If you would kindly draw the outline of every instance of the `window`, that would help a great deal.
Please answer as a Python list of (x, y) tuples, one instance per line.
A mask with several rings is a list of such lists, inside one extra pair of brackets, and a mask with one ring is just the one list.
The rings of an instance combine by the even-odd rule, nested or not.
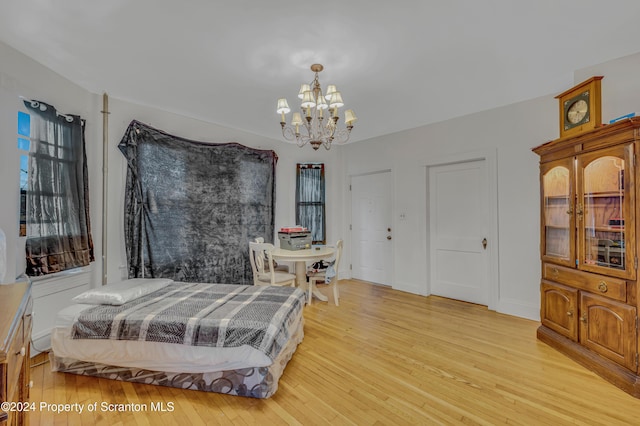
[(28, 180), (28, 165), (30, 145), (30, 114), (20, 111), (17, 113), (17, 145), (19, 152), (20, 176), (19, 180), (20, 190), (20, 200), (19, 204), (20, 208), (19, 216), (20, 220), (19, 227), (19, 235), (23, 237), (26, 236), (26, 195)]
[(325, 244), (326, 240), (325, 231), (326, 226), (325, 215), (325, 175), (324, 164), (318, 163), (305, 163), (301, 164), (297, 164), (296, 183), (296, 217), (297, 225), (303, 226), (310, 230), (314, 244)]
[(21, 233), (27, 237), (25, 245), (27, 265), (26, 272), (28, 276), (39, 276), (87, 265), (94, 260), (93, 247), (90, 230), (87, 168), (83, 121), (80, 117), (60, 114), (52, 106), (36, 101), (24, 101), (28, 113), (18, 112), (18, 148), (21, 153), (20, 168), (21, 201), (20, 205)]

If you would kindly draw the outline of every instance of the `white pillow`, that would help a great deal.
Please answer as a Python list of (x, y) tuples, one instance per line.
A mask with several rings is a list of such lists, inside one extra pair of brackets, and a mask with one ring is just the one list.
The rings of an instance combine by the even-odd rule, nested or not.
[(117, 283), (109, 284), (96, 289), (89, 290), (76, 296), (71, 300), (77, 303), (88, 304), (121, 305), (127, 302), (148, 294), (169, 285), (174, 280), (163, 278), (137, 278), (122, 281)]

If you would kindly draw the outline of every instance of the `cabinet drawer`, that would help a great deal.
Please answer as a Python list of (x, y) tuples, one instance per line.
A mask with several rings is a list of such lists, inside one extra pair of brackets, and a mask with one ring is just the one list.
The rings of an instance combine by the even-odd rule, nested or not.
[(8, 353), (7, 354), (7, 400), (11, 401), (14, 397), (15, 392), (18, 385), (20, 372), (23, 364), (23, 349), (26, 356), (26, 349), (24, 337), (24, 323), (22, 319), (20, 319), (12, 342)]
[(579, 289), (584, 290), (620, 301), (626, 302), (626, 281), (620, 279), (581, 271), (549, 263), (543, 263), (543, 278), (549, 280), (568, 285)]

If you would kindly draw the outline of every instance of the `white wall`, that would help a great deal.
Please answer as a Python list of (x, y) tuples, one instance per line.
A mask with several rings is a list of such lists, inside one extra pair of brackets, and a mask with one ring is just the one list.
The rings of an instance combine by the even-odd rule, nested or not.
[[(429, 294), (428, 271), (428, 245), (419, 236), (428, 239), (426, 164), (432, 164), (435, 159), (454, 156), (467, 152), (489, 149), (497, 152), (498, 199), (497, 204), (499, 235), (497, 311), (533, 319), (539, 319), (539, 288), (540, 272), (539, 249), (539, 197), (538, 158), (530, 149), (559, 136), (558, 103), (553, 93), (535, 99), (443, 122), (348, 145), (345, 149), (345, 177), (389, 168), (392, 172), (394, 195), (394, 276), (393, 288), (420, 294)], [(603, 121), (632, 112), (640, 113), (640, 53), (576, 71), (574, 81), (566, 83), (568, 88), (595, 75), (605, 75), (602, 85), (603, 99)], [(405, 214), (407, 220), (399, 221), (399, 214)], [(348, 194), (342, 195), (348, 201)]]
[[(61, 111), (80, 115), (87, 119), (87, 146), (90, 180), (90, 202), (92, 226), (96, 257), (93, 267), (92, 286), (101, 283), (102, 174), (102, 94), (92, 94), (60, 76), (5, 44), (0, 43), (0, 134), (6, 143), (0, 145), (1, 177), (0, 188), (3, 204), (0, 214), (0, 226), (7, 236), (8, 258), (7, 278), (17, 277), (24, 266), (24, 244), (18, 237), (19, 170), (16, 137), (16, 113), (22, 102), (19, 96), (38, 99), (51, 104)], [(107, 274), (109, 283), (120, 279), (120, 266), (127, 262), (123, 242), (123, 194), (126, 166), (124, 159), (117, 146), (130, 121), (136, 119), (172, 134), (196, 140), (215, 142), (237, 142), (250, 147), (274, 150), (279, 157), (276, 170), (276, 228), (295, 223), (295, 163), (300, 162), (325, 162), (327, 170), (327, 233), (329, 241), (338, 240), (342, 227), (341, 203), (335, 202), (341, 183), (340, 146), (327, 151), (322, 148), (316, 152), (309, 147), (299, 148), (292, 144), (197, 120), (149, 107), (111, 98), (109, 102), (108, 180), (108, 231)], [(280, 126), (274, 113), (274, 127)]]
[[(53, 105), (61, 112), (80, 115), (88, 119), (86, 132), (88, 141), (87, 154), (90, 168), (95, 168), (98, 160), (96, 148), (94, 142), (96, 132), (101, 131), (93, 118), (95, 114), (94, 96), (78, 86), (56, 74), (5, 44), (0, 43), (0, 141), (0, 196), (2, 200), (2, 206), (0, 210), (0, 225), (7, 237), (8, 258), (6, 279), (10, 280), (19, 275), (24, 266), (23, 246), (18, 239), (19, 157), (17, 146), (17, 112), (22, 103), (20, 96), (30, 99), (38, 99)], [(91, 182), (91, 190), (97, 193), (100, 187), (96, 182)], [(91, 220), (95, 221), (95, 210)]]
[[(99, 286), (102, 280), (102, 116), (102, 94), (92, 94), (8, 46), (0, 42), (0, 141), (0, 194), (2, 201), (0, 212), (0, 227), (4, 230), (7, 240), (7, 267), (6, 282), (11, 282), (24, 271), (24, 239), (18, 236), (19, 214), (19, 153), (17, 147), (17, 111), (22, 108), (20, 96), (29, 99), (37, 99), (53, 105), (61, 112), (80, 115), (87, 120), (86, 129), (92, 230), (96, 260), (85, 272), (69, 274), (34, 282), (34, 348), (45, 349), (49, 345), (48, 335), (57, 311), (68, 304), (72, 297), (87, 288)], [(277, 140), (271, 140), (244, 132), (115, 99), (110, 99), (108, 158), (108, 217), (107, 282), (114, 282), (121, 278), (120, 266), (126, 264), (126, 254), (123, 242), (123, 192), (126, 173), (126, 165), (117, 145), (130, 121), (136, 119), (170, 133), (191, 139), (214, 142), (236, 142), (256, 148), (275, 150), (279, 158), (276, 171), (276, 227), (294, 224), (295, 163), (319, 160), (327, 165), (327, 232), (329, 241), (336, 240), (343, 226), (340, 202), (331, 202), (339, 197), (342, 171), (339, 158), (339, 148), (315, 152), (309, 146), (302, 148)], [(274, 126), (280, 125), (274, 113)]]
[[(427, 278), (427, 187), (425, 166), (435, 159), (477, 150), (494, 150), (497, 154), (498, 199), (497, 204), (499, 230), (498, 311), (530, 318), (538, 318), (540, 266), (539, 261), (539, 217), (538, 158), (530, 149), (558, 136), (558, 106), (553, 93), (536, 99), (394, 134), (316, 152), (309, 147), (299, 149), (293, 145), (120, 100), (110, 99), (109, 133), (108, 230), (107, 275), (109, 283), (121, 279), (120, 266), (127, 262), (123, 242), (123, 192), (126, 167), (117, 146), (129, 122), (136, 119), (170, 133), (191, 139), (214, 142), (237, 142), (251, 147), (275, 150), (279, 157), (277, 168), (276, 228), (294, 223), (295, 162), (324, 161), (327, 168), (327, 190), (328, 240), (346, 239), (344, 269), (350, 262), (349, 231), (351, 199), (347, 187), (351, 176), (379, 170), (391, 170), (393, 182), (394, 288), (421, 294), (429, 294)], [(0, 226), (7, 235), (8, 257), (8, 278), (19, 274), (23, 264), (24, 248), (18, 237), (18, 154), (16, 144), (16, 112), (20, 105), (19, 96), (38, 99), (56, 106), (59, 110), (83, 116), (87, 119), (87, 146), (90, 178), (92, 222), (96, 256), (91, 283), (94, 287), (100, 283), (102, 196), (102, 95), (90, 93), (0, 42), (0, 164), (0, 195), (3, 201), (0, 211)], [(603, 121), (634, 111), (640, 113), (640, 85), (634, 77), (640, 74), (640, 54), (624, 58), (576, 71), (574, 83), (578, 83), (593, 75), (603, 75)], [(404, 214), (407, 219), (400, 221), (399, 214)]]
[(593, 76), (598, 75), (605, 76), (601, 82), (602, 96), (602, 119), (603, 123), (609, 123), (609, 120), (634, 112), (640, 116), (640, 84), (639, 80), (640, 62), (640, 53), (602, 63), (575, 71), (575, 84), (579, 83)]
[[(536, 319), (538, 312), (539, 256), (538, 157), (530, 151), (532, 147), (556, 137), (556, 104), (552, 95), (541, 98), (353, 144), (345, 148), (346, 175), (351, 176), (374, 170), (391, 169), (394, 192), (394, 264), (395, 275), (393, 288), (421, 294), (429, 294), (427, 262), (429, 246), (420, 237), (428, 239), (426, 164), (462, 153), (483, 150), (495, 150), (497, 154), (499, 251), (499, 281), (497, 310)], [(398, 220), (401, 213), (406, 219)]]
[[(97, 117), (95, 96), (6, 45), (0, 42), (0, 142), (0, 196), (3, 204), (0, 210), (0, 226), (7, 236), (7, 272), (5, 278), (6, 283), (12, 282), (24, 272), (25, 263), (24, 238), (19, 238), (19, 152), (17, 148), (17, 113), (19, 109), (25, 110), (20, 97), (40, 100), (55, 106), (60, 112), (79, 115), (86, 119), (87, 153), (88, 167), (90, 171), (99, 169), (101, 153), (97, 137), (101, 130)], [(34, 343), (33, 354), (49, 346), (49, 332), (57, 311), (68, 303), (71, 297), (88, 288), (94, 268), (89, 267), (85, 272), (64, 275), (52, 280), (35, 281), (33, 285), (34, 309), (33, 337)], [(92, 176), (90, 181), (91, 201), (91, 220), (94, 227), (100, 228), (100, 180)], [(101, 235), (94, 232), (94, 239), (97, 248), (96, 255), (100, 256)]]
[[(142, 106), (111, 98), (109, 108), (109, 157), (108, 226), (107, 281), (112, 282), (119, 280), (123, 271), (120, 267), (126, 265), (126, 254), (124, 244), (123, 219), (124, 203), (123, 193), (126, 175), (126, 163), (117, 146), (131, 120), (135, 119), (171, 134), (190, 139), (215, 143), (236, 142), (253, 148), (274, 150), (278, 156), (276, 171), (276, 209), (275, 220), (276, 230), (283, 226), (295, 224), (295, 182), (296, 162), (324, 162), (326, 167), (327, 203), (327, 233), (328, 241), (335, 241), (340, 237), (339, 233), (343, 228), (340, 203), (331, 200), (337, 200), (340, 193), (341, 171), (339, 156), (340, 147), (335, 147), (328, 151), (323, 148), (315, 152), (309, 145), (302, 148), (283, 141), (270, 139), (238, 130), (232, 129), (148, 107)], [(274, 126), (279, 127), (277, 117), (274, 113)]]

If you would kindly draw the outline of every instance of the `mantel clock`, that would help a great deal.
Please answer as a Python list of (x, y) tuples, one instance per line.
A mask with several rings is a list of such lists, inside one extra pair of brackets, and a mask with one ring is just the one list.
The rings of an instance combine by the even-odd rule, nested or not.
[(559, 101), (560, 133), (561, 138), (594, 129), (601, 125), (601, 81), (604, 76), (595, 76), (556, 96)]

